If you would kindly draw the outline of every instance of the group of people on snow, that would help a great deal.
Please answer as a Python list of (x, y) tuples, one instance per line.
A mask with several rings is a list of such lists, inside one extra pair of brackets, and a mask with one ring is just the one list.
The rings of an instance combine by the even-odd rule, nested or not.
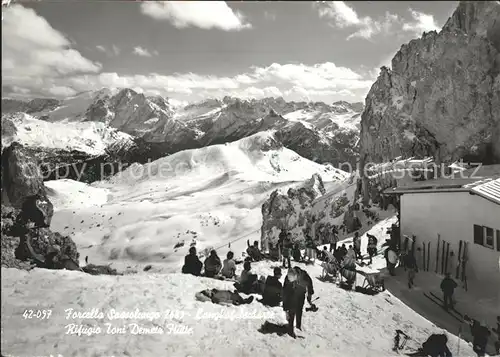
[[(311, 237), (306, 234), (305, 253), (303, 257), (297, 243), (293, 243), (291, 233), (283, 229), (276, 244), (270, 244), (268, 253), (261, 251), (257, 240), (251, 245), (247, 242), (247, 257), (243, 263), (243, 269), (238, 277), (236, 273), (238, 262), (235, 261), (233, 252), (229, 251), (223, 263), (213, 249), (203, 263), (198, 258), (195, 247), (190, 248), (181, 272), (192, 275), (235, 280), (234, 285), (235, 291), (213, 289), (200, 292), (196, 296), (214, 303), (238, 305), (253, 303), (254, 297), (243, 298), (240, 294), (258, 294), (263, 296), (257, 301), (267, 306), (276, 307), (281, 305), (287, 316), (289, 334), (295, 338), (294, 326), (301, 330), (303, 309), (306, 300), (313, 307), (312, 298), (314, 291), (312, 279), (306, 271), (296, 266), (292, 268), (291, 260), (306, 263), (317, 259), (327, 262), (337, 262), (338, 266), (355, 265), (356, 261), (364, 259), (361, 253), (361, 241), (358, 231), (354, 233), (353, 244), (348, 247), (344, 244), (337, 247), (336, 227), (334, 227), (332, 240), (329, 246), (319, 250)], [(408, 288), (413, 288), (418, 266), (414, 251), (408, 249), (401, 251), (392, 239), (381, 245), (387, 247), (384, 253), (389, 273), (395, 276), (395, 269), (398, 263), (408, 272)], [(473, 338), (473, 347), (478, 356), (484, 356), (489, 337), (492, 330), (496, 337), (495, 346), (496, 352), (500, 354), (500, 315), (497, 319), (497, 326), (490, 331), (484, 324), (472, 319), (470, 325)], [(454, 309), (454, 292), (458, 285), (447, 272), (440, 285), (443, 295), (443, 308)], [(273, 267), (273, 274), (259, 279), (257, 274), (253, 273), (251, 263), (267, 259), (280, 262), (281, 267)], [(367, 253), (371, 264), (377, 252), (378, 238), (368, 233)], [(283, 285), (281, 281), (283, 268), (288, 269)], [(440, 350), (445, 356), (449, 351)]]
[[(302, 330), (302, 314), (305, 300), (313, 307), (312, 298), (314, 291), (312, 279), (306, 271), (298, 267), (289, 267), (288, 271), (283, 284), (281, 284), (282, 271), (280, 267), (275, 267), (272, 274), (264, 280), (260, 279), (252, 271), (251, 258), (243, 261), (243, 269), (240, 276), (236, 279), (236, 265), (233, 252), (229, 252), (221, 267), (220, 260), (214, 249), (204, 262), (205, 269), (204, 276), (214, 278), (219, 274), (224, 277), (237, 280), (233, 285), (236, 291), (213, 289), (204, 290), (196, 294), (198, 299), (204, 301), (210, 301), (217, 304), (230, 304), (235, 305), (250, 304), (254, 300), (253, 296), (244, 299), (240, 294), (261, 294), (263, 298), (257, 301), (267, 306), (274, 307), (282, 305), (287, 317), (289, 334), (295, 338), (294, 326)], [(196, 248), (191, 247), (181, 272), (197, 276), (201, 275), (202, 264), (196, 255)]]
[[(292, 268), (289, 260), (288, 270), (283, 285), (280, 280), (282, 276), (282, 268), (276, 266), (273, 270), (273, 274), (259, 279), (257, 274), (252, 273), (252, 262), (267, 258), (271, 258), (271, 254), (263, 254), (258, 247), (258, 241), (252, 245), (248, 244), (248, 256), (243, 263), (243, 268), (238, 278), (236, 274), (236, 263), (233, 252), (228, 252), (226, 258), (222, 264), (215, 250), (211, 251), (203, 264), (198, 258), (195, 247), (191, 247), (182, 268), (183, 273), (214, 278), (223, 278), (235, 280), (234, 285), (235, 291), (214, 289), (203, 290), (195, 295), (200, 301), (210, 301), (214, 303), (235, 305), (250, 304), (254, 300), (253, 296), (244, 299), (240, 294), (259, 294), (263, 297), (257, 301), (269, 307), (276, 307), (281, 305), (287, 316), (289, 334), (295, 338), (294, 327), (302, 329), (302, 314), (305, 300), (313, 307), (312, 298), (314, 291), (312, 279), (306, 271), (296, 266)], [(201, 272), (204, 266), (203, 275)]]

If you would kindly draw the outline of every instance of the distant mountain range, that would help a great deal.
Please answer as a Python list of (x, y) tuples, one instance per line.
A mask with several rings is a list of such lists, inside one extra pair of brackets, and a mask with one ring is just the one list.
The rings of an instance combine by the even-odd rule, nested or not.
[(86, 92), (62, 100), (38, 98), (28, 101), (2, 98), (2, 146), (15, 140), (32, 148), (70, 152), (74, 150), (93, 156), (121, 152), (120, 157), (126, 152), (130, 160), (145, 162), (149, 159), (156, 159), (183, 150), (230, 142), (264, 131), (273, 131), (276, 138), (286, 147), (315, 162), (337, 164), (344, 162), (356, 163), (357, 157), (357, 145), (359, 137), (362, 103), (350, 103), (342, 101), (329, 104), (321, 102), (287, 102), (282, 98), (270, 98), (246, 100), (230, 97), (211, 99), (181, 107), (176, 106), (167, 99), (159, 96), (146, 96), (131, 89), (104, 89)]

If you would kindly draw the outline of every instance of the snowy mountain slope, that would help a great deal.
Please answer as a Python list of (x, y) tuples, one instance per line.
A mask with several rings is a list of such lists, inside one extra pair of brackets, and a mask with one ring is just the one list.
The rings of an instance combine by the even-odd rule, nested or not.
[[(321, 274), (321, 267), (299, 265), (307, 270), (313, 278), (319, 312), (303, 312), (303, 332), (296, 330), (301, 338), (258, 333), (258, 328), (267, 320), (276, 323), (285, 323), (285, 315), (281, 307), (268, 308), (255, 301), (248, 305), (236, 306), (223, 306), (195, 300), (194, 294), (204, 289), (232, 289), (232, 283), (180, 274), (161, 274), (149, 272), (122, 276), (92, 276), (79, 272), (36, 269), (31, 272), (2, 268), (2, 353), (6, 355), (32, 355), (38, 353), (83, 356), (132, 356), (143, 357), (167, 355), (172, 357), (199, 356), (303, 356), (399, 356), (392, 349), (395, 330), (399, 328), (411, 337), (403, 352), (415, 351), (432, 333), (444, 332), (409, 308), (387, 291), (373, 297), (340, 289), (335, 284), (321, 282), (315, 278)], [(22, 319), (22, 315), (28, 306), (52, 311), (50, 319)], [(266, 261), (251, 265), (254, 273), (265, 276), (272, 273), (272, 265)], [(104, 316), (66, 318), (69, 312), (90, 313), (94, 308)], [(448, 346), (456, 356), (459, 344), (457, 336), (445, 332), (448, 337)], [(460, 356), (470, 356), (474, 354), (468, 343), (460, 341)], [(374, 228), (371, 233), (377, 234), (384, 231), (392, 221), (387, 219)], [(71, 324), (82, 325), (81, 335), (70, 334)], [(117, 318), (115, 312), (132, 314), (136, 311), (143, 315)], [(377, 256), (375, 264), (383, 265), (383, 257)], [(358, 273), (358, 284), (362, 284), (362, 278)], [(139, 335), (137, 324), (144, 330)], [(123, 328), (122, 333), (111, 328)], [(241, 272), (242, 266), (238, 265), (237, 274)], [(45, 298), (40, 302), (41, 294)]]
[(86, 120), (86, 110), (94, 103), (102, 100), (105, 98), (118, 94), (119, 90), (117, 89), (112, 89), (104, 88), (98, 91), (89, 91), (83, 92), (75, 96), (67, 98), (61, 101), (60, 102), (58, 107), (53, 109), (54, 110), (35, 112), (31, 114), (34, 116), (43, 116), (48, 120), (53, 122), (60, 121), (71, 121)]
[(49, 122), (37, 119), (30, 115), (22, 113), (8, 115), (2, 116), (2, 127), (7, 120), (15, 129), (9, 133), (2, 133), (2, 146), (8, 146), (11, 142), (16, 141), (24, 145), (35, 148), (41, 148), (67, 150), (67, 151), (76, 150), (93, 155), (100, 155), (104, 154), (107, 148), (111, 146), (118, 145), (125, 149), (133, 145), (133, 141), (131, 136), (115, 129), (107, 126), (103, 123), (93, 122)]
[[(135, 164), (106, 181), (96, 182), (90, 186), (74, 185), (74, 189), (67, 181), (48, 181), (49, 199), (53, 197), (56, 211), (50, 228), (65, 234), (70, 234), (79, 247), (82, 260), (87, 254), (93, 262), (114, 263), (122, 267), (154, 263), (166, 271), (179, 271), (179, 265), (186, 248), (174, 249), (175, 244), (184, 241), (187, 246), (193, 239), (197, 239), (199, 249), (220, 245), (227, 246), (228, 242), (243, 236), (249, 235), (238, 243), (244, 251), (246, 239), (259, 240), (262, 216), (260, 207), (273, 190), (279, 188), (288, 189), (317, 173), (327, 182), (342, 182), (348, 174), (329, 166), (314, 163), (281, 146), (275, 139), (273, 132), (264, 132), (230, 143), (183, 151), (144, 165)], [(105, 190), (108, 198), (102, 205), (89, 207), (86, 202), (93, 199), (96, 189)], [(78, 198), (71, 201), (64, 201), (64, 197), (72, 197), (75, 189), (75, 197), (81, 197), (81, 207), (75, 208)]]
[(361, 117), (359, 112), (357, 112), (350, 107), (333, 105), (326, 110), (323, 108), (307, 108), (294, 111), (284, 115), (285, 118), (291, 121), (297, 121), (302, 122), (305, 126), (309, 125), (321, 129), (339, 129), (359, 131), (360, 127)]
[[(7, 101), (9, 111), (17, 110), (26, 112), (48, 121), (91, 121), (108, 123), (111, 127), (140, 138), (153, 145), (153, 149), (165, 155), (186, 149), (198, 148), (203, 146), (234, 141), (261, 131), (270, 130), (279, 130), (283, 143), (306, 158), (319, 162), (356, 162), (355, 144), (359, 138), (358, 117), (361, 111), (360, 103), (339, 102), (328, 105), (324, 103), (286, 102), (281, 98), (271, 98), (244, 100), (237, 98), (210, 99), (183, 107), (179, 107), (168, 99), (157, 96), (149, 97), (127, 88), (110, 90), (105, 88), (99, 91), (82, 93), (74, 97), (59, 101), (57, 107), (50, 106), (31, 108), (32, 103), (17, 104)], [(306, 146), (301, 142), (309, 142)]]

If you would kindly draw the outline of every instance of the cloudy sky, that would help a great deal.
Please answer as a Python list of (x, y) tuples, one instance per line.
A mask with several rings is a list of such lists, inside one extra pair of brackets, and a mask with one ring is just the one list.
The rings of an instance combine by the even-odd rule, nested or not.
[(147, 94), (158, 94), (182, 101), (195, 101), (210, 97), (229, 95), (243, 97), (283, 96), (287, 100), (312, 100), (330, 103), (337, 100), (363, 101), (381, 66), (388, 64), (401, 45), (421, 35), (423, 31), (439, 30), (457, 6), (457, 2), (386, 2), (382, 1), (348, 2), (335, 1), (331, 2), (154, 2), (76, 0), (68, 1), (15, 2), (3, 10), (2, 31), (2, 97), (63, 97), (104, 87), (129, 87)]

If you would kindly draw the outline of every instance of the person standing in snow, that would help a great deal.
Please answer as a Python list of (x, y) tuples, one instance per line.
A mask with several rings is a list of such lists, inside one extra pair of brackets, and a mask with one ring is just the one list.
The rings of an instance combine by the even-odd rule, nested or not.
[(185, 260), (184, 264), (182, 268), (182, 273), (187, 274), (191, 274), (195, 276), (200, 276), (203, 265), (199, 259), (197, 255), (196, 248), (194, 247), (190, 247), (189, 252), (189, 254), (185, 256)]
[(361, 239), (359, 236), (359, 232), (355, 232), (353, 240), (354, 249), (355, 255), (356, 253), (356, 258), (361, 260), (362, 259), (361, 250)]
[(281, 261), (282, 256), (283, 252), (283, 245), (287, 235), (287, 233), (285, 229), (282, 229), (279, 235), (278, 240), (279, 256), (280, 254), (279, 260)]
[(316, 246), (311, 236), (307, 235), (306, 236), (306, 251), (307, 261), (310, 262), (312, 258), (313, 262), (314, 262), (316, 258)]
[(205, 270), (204, 275), (206, 277), (210, 277), (212, 278), (216, 276), (220, 271), (222, 267), (222, 264), (215, 250), (211, 250), (209, 257), (207, 257), (204, 263)]
[(341, 263), (341, 261), (343, 261), (347, 254), (348, 250), (345, 245), (346, 244), (342, 244), (342, 245), (339, 249), (339, 255), (341, 259), (340, 259), (339, 263)]
[(368, 264), (372, 264), (373, 255), (374, 256), (375, 256), (377, 252), (377, 247), (378, 241), (376, 237), (372, 235), (367, 233), (368, 241), (367, 252), (370, 258), (370, 263)]
[(225, 278), (233, 279), (235, 277), (236, 271), (236, 265), (234, 259), (234, 253), (230, 251), (230, 252), (227, 253), (227, 257), (223, 262), (223, 267), (221, 273)]
[(291, 249), (291, 257), (297, 262), (302, 262), (303, 260), (300, 249), (298, 243), (294, 243)]
[(307, 294), (307, 300), (310, 305), (312, 305), (312, 296), (314, 293), (312, 278), (303, 270), (298, 267), (295, 267), (288, 270), (288, 273), (283, 286), (283, 309), (287, 314), (287, 318), (289, 326), (289, 335), (295, 338), (296, 336), (294, 332), (294, 320), (296, 323), (296, 327), (300, 330), (302, 330), (302, 316), (303, 308), (306, 298), (306, 292)]
[(444, 308), (447, 309), (450, 307), (453, 309), (453, 296), (455, 288), (458, 286), (456, 282), (452, 279), (450, 273), (446, 273), (445, 277), (442, 281), (440, 285), (440, 287), (443, 293), (443, 296)]
[(476, 319), (470, 324), (471, 328), (471, 333), (473, 337), (473, 350), (478, 355), (476, 356), (481, 357), (485, 356), (489, 337), (491, 333), (487, 327), (484, 321), (480, 324)]
[(330, 252), (336, 251), (335, 250), (337, 245), (338, 239), (338, 229), (336, 225), (335, 224), (332, 228), (330, 236)]
[(283, 257), (283, 267), (287, 269), (286, 263), (288, 263), (288, 268), (291, 268), (291, 258), (290, 260), (292, 244), (291, 237), (291, 233), (288, 232), (283, 242), (283, 249), (282, 253)]
[(405, 261), (405, 265), (408, 270), (408, 287), (411, 289), (413, 287), (416, 274), (418, 272), (418, 268), (417, 264), (416, 259), (413, 253), (410, 251), (406, 256)]
[(269, 258), (273, 261), (280, 261), (280, 250), (278, 244), (274, 245), (276, 244), (269, 243)]

